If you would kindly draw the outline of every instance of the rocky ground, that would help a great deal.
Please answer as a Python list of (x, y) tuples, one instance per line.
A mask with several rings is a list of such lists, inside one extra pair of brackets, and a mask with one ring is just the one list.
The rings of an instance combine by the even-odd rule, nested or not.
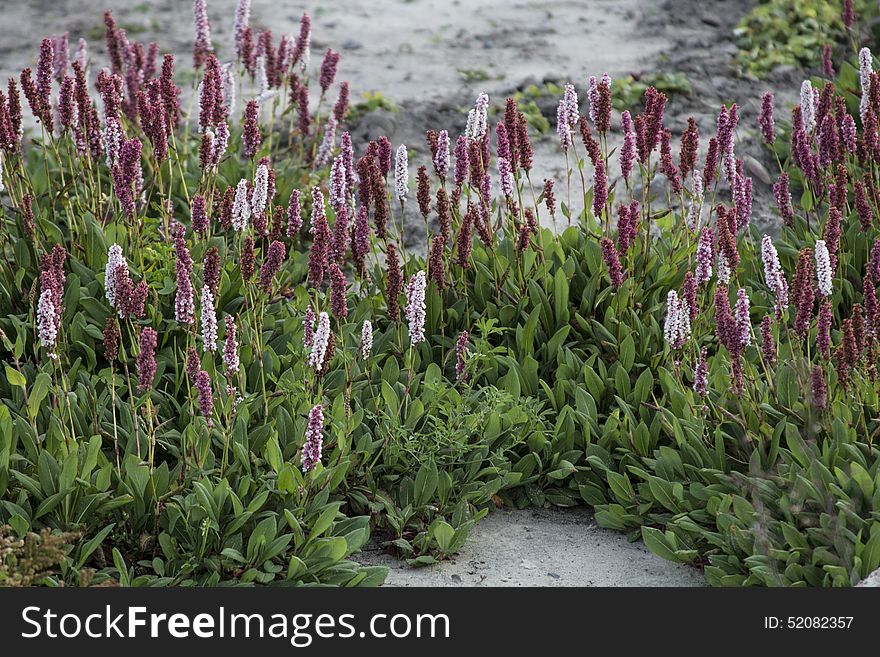
[[(253, 0), (252, 23), (258, 28), (272, 28), (274, 35), (297, 31), (299, 17), (304, 10), (313, 16), (313, 66), (317, 66), (324, 49), (331, 46), (343, 54), (338, 78), (351, 81), (354, 103), (366, 92), (381, 92), (392, 108), (368, 113), (349, 126), (357, 144), (382, 134), (409, 147), (411, 165), (427, 162), (424, 130), (447, 128), (454, 136), (464, 129), (467, 109), (480, 91), (487, 91), (497, 107), (507, 96), (532, 84), (575, 82), (584, 102), (587, 77), (607, 72), (614, 78), (656, 70), (685, 73), (694, 93), (670, 98), (665, 124), (677, 135), (693, 114), (704, 137), (714, 133), (719, 104), (735, 101), (741, 106), (737, 150), (754, 179), (754, 220), (773, 231), (771, 186), (776, 174), (756, 138), (760, 93), (772, 88), (780, 110), (794, 102), (804, 71), (777, 70), (765, 81), (746, 80), (733, 74), (731, 60), (736, 51), (732, 30), (753, 0), (452, 0), (350, 0), (279, 3), (274, 0)], [(617, 534), (600, 530), (585, 510), (534, 510), (514, 512), (496, 511), (480, 524), (460, 556), (428, 569), (407, 569), (376, 548), (363, 556), (367, 562), (392, 564), (390, 585), (690, 585), (703, 581), (695, 570), (663, 561)], [(0, 42), (0, 80), (35, 61), (40, 37), (68, 31), (73, 44), (85, 36), (99, 67), (104, 61), (102, 10), (109, 7), (134, 40), (158, 42), (163, 51), (174, 51), (187, 63), (192, 41), (191, 3), (179, 0), (34, 0), (5, 4)], [(535, 180), (551, 176), (564, 185), (565, 169), (554, 131), (557, 98), (546, 96), (535, 101), (552, 127), (544, 137), (535, 136)], [(235, 0), (208, 0), (215, 46), (221, 59), (229, 59)], [(417, 250), (425, 232), (420, 219), (410, 218), (412, 248)]]

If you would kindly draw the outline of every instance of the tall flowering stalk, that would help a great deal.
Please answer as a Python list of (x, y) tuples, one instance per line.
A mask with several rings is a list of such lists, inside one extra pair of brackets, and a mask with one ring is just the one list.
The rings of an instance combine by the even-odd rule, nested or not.
[(761, 111), (759, 117), (759, 125), (761, 129), (763, 140), (765, 144), (772, 145), (775, 141), (776, 137), (775, 128), (775, 123), (773, 113), (773, 96), (772, 92), (765, 92), (762, 97)]
[(814, 249), (816, 265), (817, 289), (822, 296), (827, 297), (831, 295), (832, 289), (832, 272), (829, 252), (824, 240), (817, 240)]
[(308, 365), (319, 372), (324, 368), (330, 337), (330, 326), (329, 317), (326, 312), (321, 312), (318, 317), (317, 322), (317, 327), (312, 337), (311, 346), (311, 351), (308, 360)]
[(249, 100), (246, 106), (244, 117), (243, 135), (244, 155), (249, 159), (254, 159), (260, 146), (262, 140), (258, 121), (259, 109), (259, 104), (257, 100)]
[(195, 377), (194, 386), (198, 393), (197, 399), (200, 412), (206, 419), (207, 427), (213, 427), (213, 421), (212, 417), (213, 409), (213, 393), (210, 375), (205, 370), (200, 370)]
[(695, 277), (698, 285), (702, 285), (709, 282), (713, 274), (712, 266), (713, 256), (715, 248), (712, 231), (707, 226), (701, 229), (696, 256), (696, 266)]
[(213, 48), (211, 40), (210, 24), (208, 18), (205, 0), (194, 0), (193, 5), (193, 10), (195, 30), (195, 39), (193, 47), (193, 55), (194, 67), (198, 69), (205, 61), (209, 55), (213, 53)]
[(693, 231), (699, 230), (701, 223), (701, 216), (704, 197), (703, 181), (701, 173), (698, 169), (694, 169), (694, 174), (692, 180), (692, 188), (691, 197), (689, 203), (687, 219), (688, 228)]
[(236, 55), (241, 59), (244, 53), (245, 43), (245, 33), (248, 28), (249, 24), (251, 8), (251, 0), (239, 0), (235, 14), (233, 29), (234, 42)]
[(232, 208), (232, 227), (238, 232), (244, 231), (247, 226), (251, 216), (251, 211), (250, 202), (248, 198), (248, 183), (246, 179), (240, 180), (235, 189), (234, 202)]
[(145, 392), (151, 388), (157, 370), (157, 366), (155, 358), (155, 353), (158, 337), (156, 331), (150, 327), (146, 327), (142, 329), (140, 336), (140, 348), (139, 353), (136, 359), (136, 366), (138, 377), (140, 391)]
[(812, 367), (811, 374), (811, 387), (812, 407), (820, 411), (825, 409), (827, 404), (827, 387), (824, 372), (821, 366), (817, 364)]
[(406, 315), (408, 323), (411, 345), (414, 346), (425, 340), (424, 330), (426, 306), (425, 301), (426, 276), (424, 271), (420, 270), (411, 277), (407, 290), (407, 298)]
[(274, 278), (280, 270), (286, 256), (286, 246), (281, 242), (276, 240), (271, 243), (268, 250), (264, 264), (261, 266), (259, 278), (259, 286), (267, 293), (271, 292)]
[(702, 346), (699, 356), (697, 364), (695, 368), (693, 387), (694, 392), (701, 397), (705, 397), (708, 390), (708, 376), (707, 353), (707, 348)]
[(800, 252), (795, 272), (793, 286), (793, 302), (796, 309), (795, 326), (795, 332), (800, 338), (804, 338), (807, 334), (815, 300), (815, 293), (813, 279), (814, 274), (813, 259), (813, 253), (811, 249), (807, 248)]
[(257, 169), (254, 179), (254, 188), (251, 197), (251, 211), (254, 216), (262, 215), (266, 210), (269, 200), (269, 167), (265, 164), (260, 164)]
[(307, 426), (301, 459), (303, 472), (307, 473), (313, 470), (320, 463), (322, 455), (323, 437), (323, 428), (324, 420), (322, 404), (318, 404), (313, 407), (309, 413)]
[(816, 127), (816, 109), (817, 91), (812, 85), (811, 80), (804, 80), (801, 87), (800, 94), (800, 107), (804, 128), (807, 133), (812, 133)]
[(690, 337), (691, 333), (691, 326), (687, 307), (675, 290), (669, 290), (667, 297), (667, 310), (666, 319), (664, 325), (664, 338), (672, 349), (680, 349)]
[(466, 130), (466, 136), (468, 140), (475, 141), (481, 141), (488, 131), (487, 114), (489, 99), (487, 93), (480, 93), (476, 100), (474, 108), (469, 111)]
[(559, 100), (557, 111), (557, 135), (559, 139), (562, 150), (567, 153), (572, 144), (571, 132), (571, 128), (568, 122), (568, 115), (565, 98)]
[(335, 144), (337, 127), (338, 123), (334, 116), (330, 116), (324, 128), (324, 134), (315, 159), (316, 164), (320, 167), (326, 165), (333, 151)]
[(127, 271), (127, 264), (123, 255), (122, 249), (118, 244), (114, 243), (108, 250), (108, 257), (105, 269), (105, 292), (109, 305), (114, 308), (117, 308), (116, 290), (117, 284), (117, 271), (121, 266)]
[(291, 192), (287, 209), (287, 237), (291, 239), (298, 235), (302, 225), (302, 214), (300, 196), (300, 191), (295, 189)]
[(308, 267), (309, 271), (308, 276), (309, 283), (316, 288), (321, 285), (328, 262), (330, 247), (331, 234), (326, 215), (324, 196), (319, 187), (314, 187), (312, 191), (312, 202), (311, 229), (313, 239), (310, 251)]
[(217, 349), (217, 321), (214, 297), (210, 289), (207, 285), (202, 289), (201, 298), (201, 334), (204, 351), (213, 352)]
[(443, 253), (445, 242), (444, 238), (442, 234), (438, 234), (433, 236), (430, 243), (429, 256), (428, 271), (430, 279), (434, 281), (437, 287), (442, 290), (446, 287), (445, 271), (443, 261)]
[(335, 79), (340, 58), (340, 54), (328, 48), (320, 69), (319, 83), (321, 88), (322, 94), (326, 94), (327, 90), (331, 87)]
[(601, 237), (600, 244), (603, 259), (607, 267), (611, 283), (614, 288), (619, 288), (623, 282), (623, 274), (617, 249), (612, 240), (607, 237)]
[(744, 289), (738, 289), (737, 294), (737, 300), (735, 306), (734, 315), (736, 326), (738, 344), (740, 349), (747, 347), (751, 344), (751, 326), (749, 309), (750, 305), (748, 295)]
[(194, 294), (191, 279), (193, 264), (188, 247), (186, 246), (181, 227), (174, 242), (176, 255), (176, 277), (175, 318), (178, 322), (191, 325), (194, 321)]
[(792, 226), (793, 218), (794, 214), (792, 206), (792, 200), (789, 188), (789, 178), (787, 173), (782, 172), (779, 179), (773, 186), (773, 191), (776, 205), (782, 219), (787, 226)]
[(762, 355), (766, 362), (772, 364), (776, 359), (776, 347), (772, 327), (771, 315), (765, 315), (762, 319), (760, 328), (761, 334), (761, 349)]
[(216, 247), (210, 247), (205, 254), (202, 276), (203, 284), (209, 288), (214, 296), (216, 297), (219, 288), (221, 273), (221, 268), (219, 252)]
[(788, 306), (788, 285), (780, 265), (777, 252), (773, 244), (771, 239), (767, 234), (762, 237), (761, 252), (764, 270), (765, 283), (774, 295), (775, 299), (775, 307), (776, 317), (780, 318)]
[(681, 136), (680, 141), (679, 164), (681, 175), (684, 177), (693, 172), (694, 182), (695, 185), (698, 178), (702, 184), (702, 173), (695, 169), (699, 147), (699, 131), (695, 117), (689, 117), (687, 127)]
[(196, 193), (193, 197), (191, 209), (191, 219), (193, 231), (203, 236), (207, 234), (208, 228), (208, 220), (206, 200), (204, 196)]
[(50, 288), (45, 288), (41, 292), (38, 302), (37, 309), (37, 326), (39, 339), (41, 344), (48, 352), (50, 358), (56, 358), (54, 351), (58, 333), (55, 320), (56, 310), (56, 303), (54, 299), (53, 290)]
[(436, 173), (441, 180), (445, 182), (449, 171), (450, 155), (450, 140), (447, 130), (442, 130), (438, 133), (437, 144), (437, 148), (433, 158), (434, 167)]
[(621, 122), (623, 130), (623, 143), (620, 150), (619, 159), (621, 174), (628, 186), (630, 183), (630, 178), (634, 165), (636, 153), (636, 145), (632, 119), (629, 111), (624, 111), (621, 115)]
[(239, 371), (240, 361), (238, 350), (239, 345), (237, 341), (235, 320), (231, 315), (227, 315), (225, 319), (226, 332), (223, 355), (223, 361), (228, 375), (233, 376)]
[(373, 329), (372, 324), (369, 320), (365, 320), (362, 326), (360, 346), (360, 352), (364, 360), (369, 359), (371, 355), (373, 346)]
[(395, 164), (395, 172), (394, 185), (395, 195), (398, 200), (402, 202), (406, 200), (408, 187), (408, 158), (406, 146), (401, 144), (396, 151)]
[(603, 161), (599, 159), (594, 168), (593, 207), (593, 215), (600, 222), (605, 209), (608, 197), (608, 182)]
[(352, 235), (351, 246), (351, 252), (359, 274), (364, 275), (366, 270), (366, 259), (370, 250), (370, 228), (368, 211), (366, 207), (362, 206), (358, 208)]
[(346, 280), (344, 275), (339, 267), (336, 263), (331, 263), (330, 267), (331, 289), (331, 306), (334, 316), (341, 321), (347, 316), (346, 289)]
[(314, 310), (310, 304), (305, 311), (303, 319), (303, 344), (306, 349), (311, 350), (313, 343), (315, 328), (315, 324), (317, 320)]
[(398, 296), (402, 292), (403, 284), (403, 277), (399, 258), (396, 247), (392, 241), (387, 244), (386, 259), (387, 278), (385, 292), (387, 311), (390, 318), (395, 322), (399, 322), (399, 311)]

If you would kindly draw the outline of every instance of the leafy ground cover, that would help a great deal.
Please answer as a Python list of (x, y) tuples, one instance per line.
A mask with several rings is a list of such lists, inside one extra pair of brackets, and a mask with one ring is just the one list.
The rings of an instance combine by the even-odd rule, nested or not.
[[(0, 515), (4, 582), (58, 585), (380, 584), (386, 569), (360, 566), (352, 558), (371, 534), (417, 565), (456, 553), (474, 524), (496, 505), (590, 505), (602, 526), (624, 531), (667, 559), (696, 564), (713, 585), (851, 585), (880, 565), (880, 487), (876, 379), (880, 243), (877, 239), (880, 83), (870, 51), (839, 64), (839, 78), (807, 80), (792, 115), (775, 119), (772, 94), (752, 120), (780, 165), (775, 191), (782, 230), (775, 240), (751, 226), (751, 182), (736, 155), (739, 107), (720, 107), (715, 135), (699, 135), (694, 122), (675, 140), (663, 123), (666, 96), (647, 85), (640, 109), (614, 114), (615, 84), (606, 76), (589, 79), (582, 104), (573, 85), (563, 87), (555, 126), (568, 175), (564, 185), (533, 179), (529, 119), (513, 97), (495, 107), (480, 94), (461, 134), (428, 130), (426, 161), (410, 163), (407, 148), (382, 139), (354, 145), (347, 130), (350, 86), (336, 80), (338, 54), (329, 49), (312, 63), (307, 15), (296, 38), (252, 33), (244, 2), (236, 17), (234, 62), (221, 64), (212, 46), (204, 3), (197, 0), (192, 107), (182, 109), (173, 56), (129, 39), (109, 12), (105, 17), (109, 69), (96, 70), (83, 43), (71, 59), (65, 36), (43, 39), (36, 69), (10, 82), (0, 100), (3, 191), (0, 338), (6, 359), (0, 392)], [(404, 222), (425, 224), (422, 248), (404, 242)], [(23, 106), (35, 116), (37, 129), (26, 133)]]
[(743, 17), (736, 29), (739, 45), (738, 64), (743, 73), (762, 78), (777, 66), (817, 67), (835, 50), (851, 50), (857, 47), (860, 33), (875, 31), (877, 4), (866, 0), (857, 0), (801, 2), (797, 0), (763, 0)]

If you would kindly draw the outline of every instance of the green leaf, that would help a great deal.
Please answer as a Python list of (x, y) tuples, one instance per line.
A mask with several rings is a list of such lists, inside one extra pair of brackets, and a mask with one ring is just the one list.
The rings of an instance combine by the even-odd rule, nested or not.
[(561, 268), (556, 271), (553, 284), (554, 310), (555, 317), (558, 325), (562, 325), (567, 323), (569, 318), (569, 312), (568, 308), (569, 302), (569, 281), (564, 272)]
[(6, 378), (10, 385), (19, 387), (23, 389), (26, 388), (26, 379), (22, 374), (7, 364), (5, 367)]
[(435, 523), (432, 528), (432, 536), (437, 543), (441, 553), (447, 554), (451, 547), (455, 531), (451, 525), (444, 521), (440, 520)]
[(79, 555), (76, 566), (77, 570), (81, 569), (88, 559), (112, 530), (115, 526), (115, 522), (105, 527), (97, 534), (80, 548)]
[(321, 536), (323, 534), (332, 526), (338, 511), (338, 505), (333, 505), (323, 511), (310, 530), (309, 539), (310, 541)]
[(635, 346), (632, 335), (628, 335), (620, 344), (619, 355), (619, 363), (628, 373), (631, 369), (635, 359)]
[(41, 404), (48, 394), (50, 386), (52, 382), (51, 377), (46, 372), (42, 372), (37, 375), (34, 383), (31, 387), (28, 402), (28, 413), (31, 418), (36, 418), (39, 412)]
[(862, 568), (862, 576), (865, 577), (880, 567), (880, 531), (873, 531), (872, 535), (864, 547), (861, 554)]
[(813, 196), (808, 185), (804, 185), (803, 192), (801, 198), (801, 206), (805, 213), (809, 213), (813, 207)]
[(436, 465), (432, 462), (422, 464), (416, 476), (414, 487), (414, 504), (418, 507), (428, 504), (431, 500), (437, 487), (438, 481), (438, 473)]

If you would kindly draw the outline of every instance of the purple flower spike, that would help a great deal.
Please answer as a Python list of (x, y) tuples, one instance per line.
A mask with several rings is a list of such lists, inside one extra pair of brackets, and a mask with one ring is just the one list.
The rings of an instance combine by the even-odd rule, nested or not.
[(311, 472), (321, 461), (323, 441), (323, 429), (324, 419), (322, 405), (317, 403), (309, 413), (307, 426), (301, 459), (303, 472)]

